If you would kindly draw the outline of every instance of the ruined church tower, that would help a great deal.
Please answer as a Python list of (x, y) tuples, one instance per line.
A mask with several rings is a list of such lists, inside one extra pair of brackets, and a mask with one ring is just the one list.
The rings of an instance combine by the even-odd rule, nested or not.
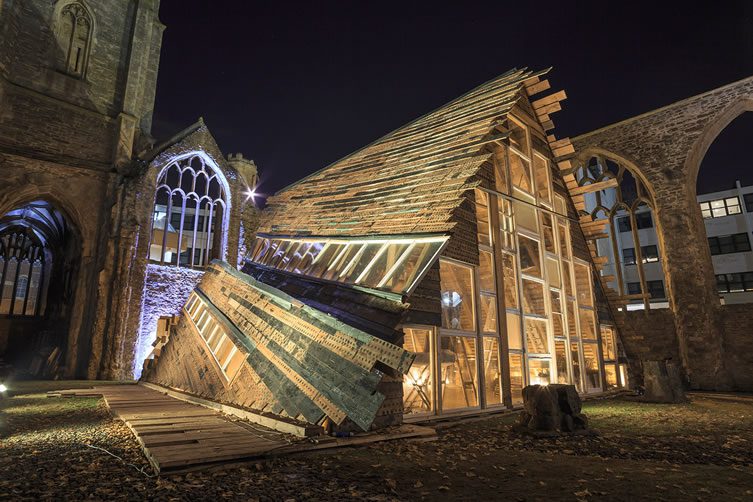
[(110, 305), (121, 278), (111, 269), (119, 251), (116, 244), (123, 211), (124, 185), (136, 169), (135, 154), (151, 145), (151, 125), (163, 28), (158, 18), (159, 0), (0, 0), (0, 233), (0, 272), (2, 279), (0, 314), (0, 355), (29, 359), (41, 347), (58, 347), (60, 372), (67, 376), (94, 376), (99, 370), (87, 368), (92, 352), (100, 350), (111, 321)]

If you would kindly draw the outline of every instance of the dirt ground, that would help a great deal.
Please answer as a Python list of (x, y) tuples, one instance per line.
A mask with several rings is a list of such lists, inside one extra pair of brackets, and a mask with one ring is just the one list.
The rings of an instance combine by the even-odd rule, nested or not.
[(689, 404), (675, 405), (642, 404), (624, 398), (586, 402), (585, 411), (600, 434), (595, 437), (580, 436), (555, 439), (523, 439), (510, 431), (515, 415), (505, 415), (439, 428), (439, 439), (431, 442), (395, 441), (268, 460), (243, 466), (163, 478), (153, 477), (134, 437), (123, 424), (111, 418), (101, 400), (86, 398), (47, 398), (41, 393), (52, 388), (72, 388), (75, 382), (26, 383), (20, 395), (0, 401), (0, 500), (197, 500), (220, 499), (301, 501), (316, 500), (693, 500), (753, 500), (753, 397), (694, 396)]

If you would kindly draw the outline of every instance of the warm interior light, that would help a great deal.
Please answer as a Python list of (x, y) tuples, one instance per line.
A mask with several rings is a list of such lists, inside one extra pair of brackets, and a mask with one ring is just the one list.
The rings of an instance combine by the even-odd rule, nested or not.
[(7, 387), (3, 384), (0, 384), (0, 393), (5, 392), (7, 391)]

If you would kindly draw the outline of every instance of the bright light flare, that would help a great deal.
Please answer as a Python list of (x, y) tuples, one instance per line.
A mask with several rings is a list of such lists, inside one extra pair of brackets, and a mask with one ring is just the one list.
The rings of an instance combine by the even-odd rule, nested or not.
[(7, 391), (8, 390), (5, 384), (0, 384), (0, 393), (3, 393)]
[(246, 197), (246, 201), (247, 203), (250, 199), (252, 202), (255, 202), (255, 198), (257, 197), (255, 190), (248, 187), (247, 186), (245, 192)]

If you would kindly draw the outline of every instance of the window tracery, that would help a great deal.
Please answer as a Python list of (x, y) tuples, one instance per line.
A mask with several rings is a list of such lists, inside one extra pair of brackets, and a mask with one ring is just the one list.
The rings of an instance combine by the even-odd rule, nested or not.
[(18, 227), (4, 230), (0, 237), (0, 315), (36, 316), (41, 314), (42, 297), (46, 263), (44, 245), (31, 231)]
[(71, 75), (83, 78), (86, 73), (91, 46), (93, 27), (93, 19), (87, 8), (79, 2), (72, 2), (63, 6), (58, 15), (57, 24), (57, 31), (58, 45), (61, 52), (62, 65), (64, 70)]
[[(657, 307), (657, 300), (664, 300), (664, 295), (659, 296), (657, 288), (649, 286), (664, 278), (659, 239), (654, 226), (654, 201), (646, 185), (623, 163), (603, 155), (588, 156), (574, 173), (579, 187), (589, 188), (584, 194), (585, 212), (599, 228), (601, 233), (596, 236), (597, 255), (608, 258), (601, 271), (603, 281), (629, 304), (628, 309)], [(636, 293), (636, 284), (641, 286)]]
[(223, 241), (226, 230), (227, 192), (218, 172), (200, 155), (193, 155), (182, 159), (175, 160), (166, 167), (158, 177), (152, 222), (152, 229), (149, 260), (154, 263), (192, 268), (202, 268), (210, 263), (212, 259), (221, 257), (223, 252)]

